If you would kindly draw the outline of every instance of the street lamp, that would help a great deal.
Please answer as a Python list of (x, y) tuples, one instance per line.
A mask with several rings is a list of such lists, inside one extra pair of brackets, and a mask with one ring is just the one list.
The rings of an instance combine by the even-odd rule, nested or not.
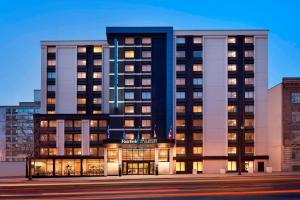
[(242, 135), (244, 128), (244, 126), (241, 126), (239, 131), (238, 140), (238, 148), (239, 146), (238, 153), (238, 175), (241, 175), (242, 167)]

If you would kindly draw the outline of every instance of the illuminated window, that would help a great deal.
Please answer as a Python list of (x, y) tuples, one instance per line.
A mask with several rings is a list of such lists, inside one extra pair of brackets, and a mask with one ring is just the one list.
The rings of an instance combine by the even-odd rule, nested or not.
[(236, 133), (230, 132), (228, 134), (228, 140), (231, 141), (236, 141), (237, 137)]
[(184, 44), (185, 42), (185, 38), (183, 37), (177, 37), (176, 40), (176, 44)]
[(56, 99), (54, 98), (47, 98), (47, 103), (50, 104), (55, 104), (56, 103)]
[(151, 58), (151, 51), (142, 51), (142, 58)]
[(84, 98), (77, 98), (77, 104), (86, 104), (86, 99)]
[(246, 105), (245, 108), (245, 112), (252, 113), (254, 112), (254, 105)]
[(237, 124), (237, 120), (235, 119), (228, 119), (228, 126), (236, 126)]
[(48, 155), (48, 148), (40, 148), (40, 155)]
[(56, 53), (56, 47), (48, 47), (47, 50), (48, 53)]
[(201, 113), (202, 111), (202, 106), (193, 106), (193, 112), (196, 113)]
[(200, 78), (194, 78), (193, 80), (193, 84), (196, 85), (201, 85), (202, 83), (202, 79)]
[(132, 37), (126, 37), (125, 40), (125, 44), (134, 44), (134, 38)]
[(228, 37), (228, 43), (233, 44), (237, 43), (236, 42), (236, 37)]
[(74, 123), (74, 127), (78, 128), (81, 127), (81, 120), (75, 120)]
[(46, 134), (40, 134), (40, 139), (38, 139), (42, 142), (44, 142), (48, 141), (48, 135)]
[(78, 109), (77, 114), (86, 114), (86, 111), (84, 110), (79, 110)]
[(77, 85), (77, 91), (82, 91), (82, 92), (86, 91), (86, 85)]
[(228, 51), (228, 57), (233, 58), (237, 57), (236, 56), (236, 51)]
[(125, 86), (134, 86), (134, 79), (132, 78), (129, 79), (128, 77), (126, 80), (125, 78)]
[(64, 137), (65, 141), (68, 142), (72, 142), (73, 140), (73, 135), (71, 134), (65, 134)]
[(143, 115), (145, 113), (151, 113), (151, 106), (142, 106), (142, 111)]
[(248, 141), (253, 141), (254, 139), (254, 133), (248, 132), (246, 132), (245, 135), (245, 140)]
[(235, 147), (228, 147), (228, 154), (236, 154), (237, 152), (237, 148)]
[(198, 51), (197, 49), (197, 51), (193, 51), (193, 58), (202, 58), (202, 51)]
[(254, 98), (254, 92), (250, 91), (251, 92), (247, 91), (249, 92), (245, 92), (245, 98)]
[(198, 162), (193, 162), (193, 170), (197, 170), (195, 171), (199, 172), (203, 171), (203, 163), (200, 161), (196, 161)]
[(93, 52), (96, 53), (101, 53), (102, 51), (102, 47), (100, 46), (94, 46), (93, 48)]
[(125, 72), (134, 72), (134, 65), (125, 65)]
[(176, 99), (185, 99), (185, 92), (176, 92)]
[(237, 67), (236, 64), (229, 64), (228, 67), (228, 71), (236, 71)]
[(185, 155), (185, 147), (176, 147), (176, 155)]
[(228, 161), (227, 168), (228, 171), (236, 171), (237, 169), (237, 165), (236, 161)]
[(107, 120), (98, 120), (98, 126), (101, 127), (107, 127)]
[(151, 127), (151, 120), (142, 120), (142, 127)]
[(101, 85), (93, 85), (93, 91), (101, 91), (102, 87), (101, 89)]
[(202, 71), (202, 65), (200, 64), (194, 64), (193, 67), (193, 71), (196, 72)]
[(101, 114), (102, 113), (101, 110), (93, 110), (93, 114)]
[(134, 106), (125, 106), (125, 113), (134, 113)]
[(78, 53), (86, 53), (86, 47), (78, 47), (77, 50)]
[(202, 147), (193, 147), (193, 154), (202, 154)]
[(247, 36), (246, 38), (245, 36), (244, 42), (247, 43), (253, 43), (253, 37), (251, 37)]
[(169, 150), (167, 149), (159, 149), (158, 152), (158, 158), (159, 162), (168, 162), (169, 160)]
[(245, 154), (254, 154), (254, 147), (248, 146), (246, 146), (245, 149)]
[(254, 65), (252, 64), (245, 64), (244, 69), (245, 67), (245, 71), (253, 71), (254, 69)]
[(183, 64), (177, 64), (176, 67), (176, 71), (179, 72), (184, 72), (185, 70), (185, 65)]
[(237, 79), (235, 78), (229, 78), (228, 80), (228, 84), (231, 85), (236, 85), (237, 83)]
[(142, 99), (145, 100), (151, 99), (151, 92), (142, 92)]
[(99, 150), (95, 147), (91, 148), (89, 148), (89, 155), (93, 156), (97, 156), (98, 154), (97, 150)]
[(193, 43), (196, 44), (202, 44), (202, 37), (193, 37)]
[(134, 133), (126, 133), (125, 138), (126, 139), (134, 139), (135, 136)]
[(141, 138), (144, 139), (150, 139), (151, 138), (151, 134), (149, 133), (143, 133)]
[(196, 141), (201, 141), (203, 139), (203, 135), (204, 134), (195, 132), (194, 134), (193, 132), (193, 140)]
[(179, 127), (184, 127), (185, 125), (185, 120), (183, 119), (177, 119), (176, 122), (176, 126)]
[(48, 85), (47, 87), (47, 91), (56, 91), (56, 86), (54, 85)]
[(56, 112), (52, 110), (53, 111), (47, 111), (47, 114), (55, 114)]
[(48, 66), (56, 66), (56, 60), (48, 60), (47, 64), (48, 62)]
[(130, 99), (130, 100), (134, 99), (134, 92), (125, 92), (125, 99), (128, 99), (126, 100)]
[(193, 126), (196, 127), (201, 127), (202, 125), (202, 120), (200, 119), (194, 119), (192, 122)]
[(245, 78), (245, 84), (248, 85), (253, 85), (254, 83), (254, 78)]
[(229, 105), (227, 109), (229, 113), (230, 112), (237, 112), (237, 106)]
[(74, 155), (81, 155), (82, 151), (81, 153), (81, 148), (74, 148)]
[(40, 121), (40, 127), (48, 127), (48, 121), (42, 120), (44, 121)]
[(245, 161), (245, 170), (248, 171), (250, 167), (251, 168), (253, 169), (254, 167), (254, 162), (252, 161)]
[(246, 126), (244, 127), (253, 127), (254, 125), (254, 120), (252, 119), (245, 119), (244, 125)]
[(149, 37), (144, 37), (146, 38), (142, 38), (142, 44), (151, 44), (151, 38)]
[(100, 59), (96, 59), (93, 61), (93, 65), (96, 66), (101, 66), (102, 64), (102, 60)]
[(56, 148), (49, 148), (49, 154), (50, 156), (58, 154), (57, 153)]
[(78, 72), (77, 74), (77, 78), (80, 79), (85, 79), (86, 77), (86, 73), (84, 72)]
[(185, 58), (186, 55), (185, 51), (176, 51), (176, 57), (179, 58)]
[(176, 78), (176, 85), (185, 85), (185, 78)]
[(71, 148), (65, 148), (65, 155), (73, 155), (73, 149)]
[(237, 97), (237, 93), (235, 92), (228, 92), (228, 98), (236, 98)]
[(202, 92), (193, 92), (193, 98), (196, 99), (201, 99), (202, 97)]
[(49, 134), (49, 141), (56, 141), (56, 134)]
[(142, 85), (145, 86), (150, 86), (151, 84), (151, 78), (142, 78)]
[(185, 139), (185, 134), (183, 133), (176, 133), (176, 140), (179, 141), (184, 141)]
[(185, 162), (176, 162), (176, 172), (185, 172)]
[(56, 127), (56, 121), (54, 120), (50, 120), (49, 123), (49, 127)]
[(84, 59), (80, 59), (77, 61), (77, 65), (82, 66), (86, 66), (86, 60)]
[(123, 52), (125, 53), (124, 57), (127, 58), (134, 58), (134, 51), (132, 50), (128, 50)]
[(124, 120), (124, 126), (127, 127), (134, 127), (134, 120)]
[(142, 65), (142, 71), (145, 72), (151, 72), (151, 65)]
[(247, 57), (254, 57), (254, 51), (250, 50), (248, 50), (244, 52), (244, 56)]
[(90, 127), (98, 127), (98, 121), (96, 120), (90, 120)]
[(186, 106), (176, 106), (176, 113), (185, 113), (185, 109), (186, 111), (185, 107)]
[(73, 121), (71, 120), (65, 120), (65, 127), (70, 128), (74, 127), (73, 126)]

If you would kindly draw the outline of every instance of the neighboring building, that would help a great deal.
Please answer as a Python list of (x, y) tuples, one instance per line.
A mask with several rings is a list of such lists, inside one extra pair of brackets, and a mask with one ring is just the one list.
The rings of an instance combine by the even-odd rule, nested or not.
[(269, 141), (270, 162), (273, 167), (274, 171), (300, 171), (300, 78), (283, 78), (283, 82), (269, 89), (268, 96), (268, 101)]
[(19, 105), (13, 106), (0, 106), (0, 161), (25, 161), (26, 157), (33, 154), (33, 114), (39, 113), (40, 105), (40, 99), (35, 98), (39, 96), (40, 90), (34, 90), (34, 95), (35, 97), (34, 102), (20, 102)]
[(107, 27), (107, 41), (42, 41), (42, 73), (41, 114), (35, 116), (35, 153), (33, 174), (41, 176), (63, 176), (76, 175), (80, 176), (130, 174), (164, 174), (202, 172), (207, 173), (217, 173), (222, 169), (229, 171), (246, 171), (250, 167), (257, 171), (263, 171), (268, 162), (267, 141), (267, 78), (268, 56), (268, 30), (190, 31), (174, 31), (172, 27)]

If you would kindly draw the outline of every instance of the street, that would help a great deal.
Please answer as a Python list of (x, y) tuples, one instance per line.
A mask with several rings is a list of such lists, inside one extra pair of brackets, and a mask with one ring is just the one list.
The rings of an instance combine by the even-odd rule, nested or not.
[(245, 200), (254, 199), (300, 199), (300, 175), (279, 175), (268, 176), (236, 176), (214, 177), (184, 177), (156, 178), (120, 179), (116, 178), (108, 180), (99, 178), (90, 180), (86, 179), (78, 178), (70, 180), (66, 179), (57, 179), (53, 180), (45, 179), (35, 179), (32, 181), (12, 181), (0, 182), (0, 199), (155, 199), (159, 198), (166, 199), (199, 199), (210, 200), (214, 199), (218, 200), (241, 199)]

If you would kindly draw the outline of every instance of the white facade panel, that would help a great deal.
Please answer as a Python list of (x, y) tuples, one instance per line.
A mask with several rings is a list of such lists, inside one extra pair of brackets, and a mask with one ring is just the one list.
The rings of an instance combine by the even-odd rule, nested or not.
[(89, 155), (90, 141), (90, 127), (89, 120), (82, 120), (82, 128), (81, 126), (82, 134), (81, 132), (82, 136), (82, 155)]
[(47, 48), (46, 46), (42, 46), (41, 49), (41, 106), (40, 113), (42, 114), (46, 114), (47, 110)]
[(65, 125), (64, 120), (57, 120), (56, 123), (57, 123), (56, 126), (56, 141), (57, 155), (64, 155), (64, 147), (65, 149), (64, 145), (65, 141), (64, 142), (65, 138), (64, 140)]

